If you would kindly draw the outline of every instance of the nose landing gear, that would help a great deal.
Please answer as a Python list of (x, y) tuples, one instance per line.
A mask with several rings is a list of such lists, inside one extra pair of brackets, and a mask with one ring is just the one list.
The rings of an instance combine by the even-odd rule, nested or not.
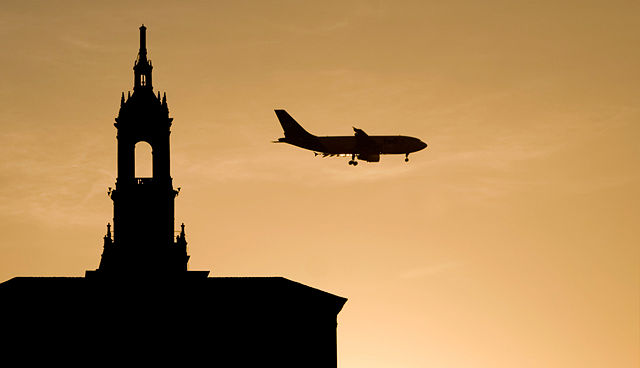
[(409, 162), (409, 157), (408, 159), (409, 153), (406, 153), (405, 156), (405, 162)]

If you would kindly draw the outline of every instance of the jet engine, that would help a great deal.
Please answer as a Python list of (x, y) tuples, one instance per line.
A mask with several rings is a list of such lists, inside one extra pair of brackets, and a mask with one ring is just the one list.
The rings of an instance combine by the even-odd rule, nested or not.
[(378, 153), (375, 153), (371, 154), (358, 154), (357, 158), (360, 160), (366, 161), (369, 162), (379, 162), (380, 160), (380, 154)]

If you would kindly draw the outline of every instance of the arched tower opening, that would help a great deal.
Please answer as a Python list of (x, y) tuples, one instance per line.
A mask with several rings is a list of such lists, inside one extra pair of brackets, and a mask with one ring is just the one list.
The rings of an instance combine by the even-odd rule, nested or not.
[(135, 178), (149, 178), (153, 177), (153, 151), (151, 145), (147, 142), (141, 141), (136, 143), (134, 151), (135, 159)]

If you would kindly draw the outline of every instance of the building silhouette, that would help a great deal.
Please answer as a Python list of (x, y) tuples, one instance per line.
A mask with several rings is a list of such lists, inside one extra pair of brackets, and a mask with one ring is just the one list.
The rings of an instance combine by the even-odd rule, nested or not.
[[(174, 189), (170, 172), (170, 130), (172, 123), (165, 95), (153, 91), (151, 62), (147, 57), (145, 25), (140, 27), (140, 49), (134, 65), (134, 86), (132, 94), (122, 94), (120, 108), (115, 124), (117, 131), (117, 180), (109, 195), (114, 204), (113, 229), (108, 225), (98, 269), (85, 272), (85, 277), (16, 277), (0, 284), (0, 324), (3, 336), (11, 338), (2, 347), (7, 356), (14, 354), (22, 362), (81, 362), (91, 365), (105, 362), (155, 364), (173, 362), (235, 367), (259, 366), (266, 367), (337, 367), (337, 316), (347, 299), (280, 277), (209, 277), (209, 271), (188, 271), (187, 243), (184, 223), (175, 237), (174, 203), (180, 189)], [(135, 144), (146, 141), (152, 148), (152, 178), (135, 177)]]

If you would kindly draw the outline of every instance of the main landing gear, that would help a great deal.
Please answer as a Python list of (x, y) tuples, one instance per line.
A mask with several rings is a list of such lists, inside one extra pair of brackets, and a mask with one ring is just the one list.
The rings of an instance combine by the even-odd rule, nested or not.
[(357, 166), (358, 164), (358, 163), (355, 159), (356, 154), (354, 154), (353, 153), (352, 158), (349, 162), (348, 161), (349, 165)]
[(408, 159), (409, 153), (406, 153), (405, 156), (405, 162), (409, 162), (409, 157)]

